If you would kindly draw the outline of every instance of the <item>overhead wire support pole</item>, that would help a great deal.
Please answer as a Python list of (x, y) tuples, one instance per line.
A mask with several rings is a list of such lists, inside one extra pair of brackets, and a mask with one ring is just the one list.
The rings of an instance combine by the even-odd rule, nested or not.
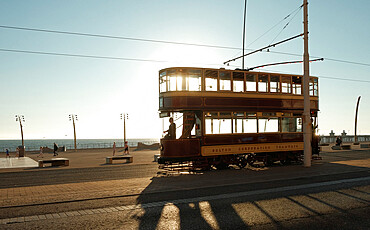
[(310, 78), (309, 73), (309, 63), (308, 40), (308, 4), (307, 0), (303, 0), (304, 10), (304, 43), (303, 66), (304, 70), (303, 83), (304, 109), (303, 116), (303, 123), (304, 155), (304, 167), (311, 167), (312, 155), (311, 139), (312, 137), (312, 126), (310, 116), (310, 106), (309, 83)]
[(274, 47), (285, 42), (292, 40), (299, 37), (303, 36), (304, 35), (303, 33), (298, 35), (297, 35), (279, 42), (275, 43), (265, 47), (259, 49), (246, 54), (235, 58), (227, 61), (222, 64), (226, 64), (228, 63), (236, 60), (240, 58), (245, 57), (252, 54), (259, 52), (260, 52), (271, 47)]

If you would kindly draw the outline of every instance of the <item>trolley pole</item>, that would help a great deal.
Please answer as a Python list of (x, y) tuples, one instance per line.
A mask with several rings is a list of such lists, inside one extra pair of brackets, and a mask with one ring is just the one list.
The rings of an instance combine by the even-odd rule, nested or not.
[(243, 31), (243, 44), (242, 42), (243, 46), (242, 51), (243, 56), (242, 61), (242, 68), (244, 71), (244, 60), (245, 56), (244, 58), (245, 52), (245, 34), (246, 18), (246, 14), (247, 0), (245, 0), (244, 9), (244, 16)]
[(354, 142), (357, 143), (358, 143), (357, 130), (357, 124), (358, 112), (359, 104), (361, 96), (359, 96), (357, 102), (355, 117), (355, 133)]
[(24, 145), (24, 141), (23, 132), (23, 128), (22, 121), (25, 122), (25, 119), (23, 115), (15, 115), (16, 121), (19, 121), (21, 133), (22, 145), (23, 147)]
[(69, 116), (69, 120), (72, 121), (73, 125), (74, 135), (74, 148), (76, 152), (77, 150), (76, 136), (75, 121), (75, 120), (78, 121), (77, 115), (73, 114), (70, 114)]
[(310, 78), (309, 73), (309, 64), (308, 41), (308, 4), (307, 0), (303, 0), (304, 12), (304, 55), (303, 59), (304, 63), (303, 89), (304, 102), (303, 125), (304, 136), (303, 134), (304, 142), (304, 167), (311, 167), (312, 153), (311, 141), (312, 135), (312, 126), (310, 116), (310, 106), (309, 83)]

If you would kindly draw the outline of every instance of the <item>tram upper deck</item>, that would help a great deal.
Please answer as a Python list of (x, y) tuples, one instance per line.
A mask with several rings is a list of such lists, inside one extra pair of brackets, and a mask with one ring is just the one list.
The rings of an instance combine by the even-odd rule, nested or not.
[[(303, 110), (303, 94), (302, 89), (303, 77), (299, 75), (280, 74), (276, 73), (257, 72), (237, 70), (216, 69), (181, 67), (174, 67), (160, 70), (159, 75), (159, 110), (164, 111), (221, 108), (234, 110), (239, 108), (245, 110), (258, 108), (260, 110)], [(311, 111), (318, 111), (318, 77), (310, 77), (310, 81), (309, 88)]]

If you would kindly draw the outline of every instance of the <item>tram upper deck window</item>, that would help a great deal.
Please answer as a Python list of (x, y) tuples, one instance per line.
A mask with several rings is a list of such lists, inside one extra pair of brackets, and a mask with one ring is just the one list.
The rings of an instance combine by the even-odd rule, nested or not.
[(240, 72), (233, 72), (233, 92), (244, 92), (244, 73)]
[(166, 92), (167, 90), (167, 80), (166, 71), (161, 71), (163, 72), (160, 72), (160, 90), (161, 94), (162, 92)]
[(291, 93), (291, 77), (286, 76), (282, 76), (281, 79), (282, 94), (283, 93)]
[(171, 69), (173, 70), (168, 70), (167, 73), (167, 77), (168, 83), (167, 90), (170, 91), (176, 91), (177, 79), (177, 77), (176, 70), (175, 70)]
[(218, 79), (218, 72), (213, 70), (206, 70), (205, 73), (205, 90), (208, 91), (217, 91)]
[(270, 92), (275, 93), (281, 92), (280, 91), (280, 76), (272, 75), (270, 77)]
[(231, 89), (231, 76), (230, 72), (226, 71), (220, 71), (219, 75), (220, 77), (220, 90), (230, 91)]
[(201, 70), (195, 70), (189, 69), (188, 72), (188, 82), (189, 86), (188, 87), (189, 91), (201, 91)]
[(292, 76), (292, 84), (293, 94), (297, 94), (298, 95), (302, 94), (302, 77), (298, 76)]
[(262, 74), (263, 75), (258, 75), (258, 92), (268, 92), (268, 75)]
[(256, 75), (254, 74), (246, 74), (246, 91), (249, 92), (255, 92), (256, 90)]

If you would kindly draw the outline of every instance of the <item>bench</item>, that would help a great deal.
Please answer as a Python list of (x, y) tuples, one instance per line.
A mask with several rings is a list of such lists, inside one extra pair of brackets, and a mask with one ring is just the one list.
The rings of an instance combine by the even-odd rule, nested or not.
[(351, 150), (351, 145), (343, 145), (341, 146), (342, 150)]
[(334, 150), (341, 150), (341, 146), (339, 146), (335, 145), (331, 147), (333, 151)]
[(133, 157), (130, 155), (125, 155), (123, 156), (118, 156), (106, 157), (106, 164), (112, 164), (112, 161), (115, 160), (126, 160), (127, 163), (132, 163), (133, 161)]
[(360, 144), (360, 148), (370, 148), (370, 144)]
[(49, 163), (52, 165), (50, 166), (69, 166), (69, 159), (65, 158), (53, 158), (49, 160), (40, 160), (38, 161), (39, 167), (44, 167), (44, 164)]

